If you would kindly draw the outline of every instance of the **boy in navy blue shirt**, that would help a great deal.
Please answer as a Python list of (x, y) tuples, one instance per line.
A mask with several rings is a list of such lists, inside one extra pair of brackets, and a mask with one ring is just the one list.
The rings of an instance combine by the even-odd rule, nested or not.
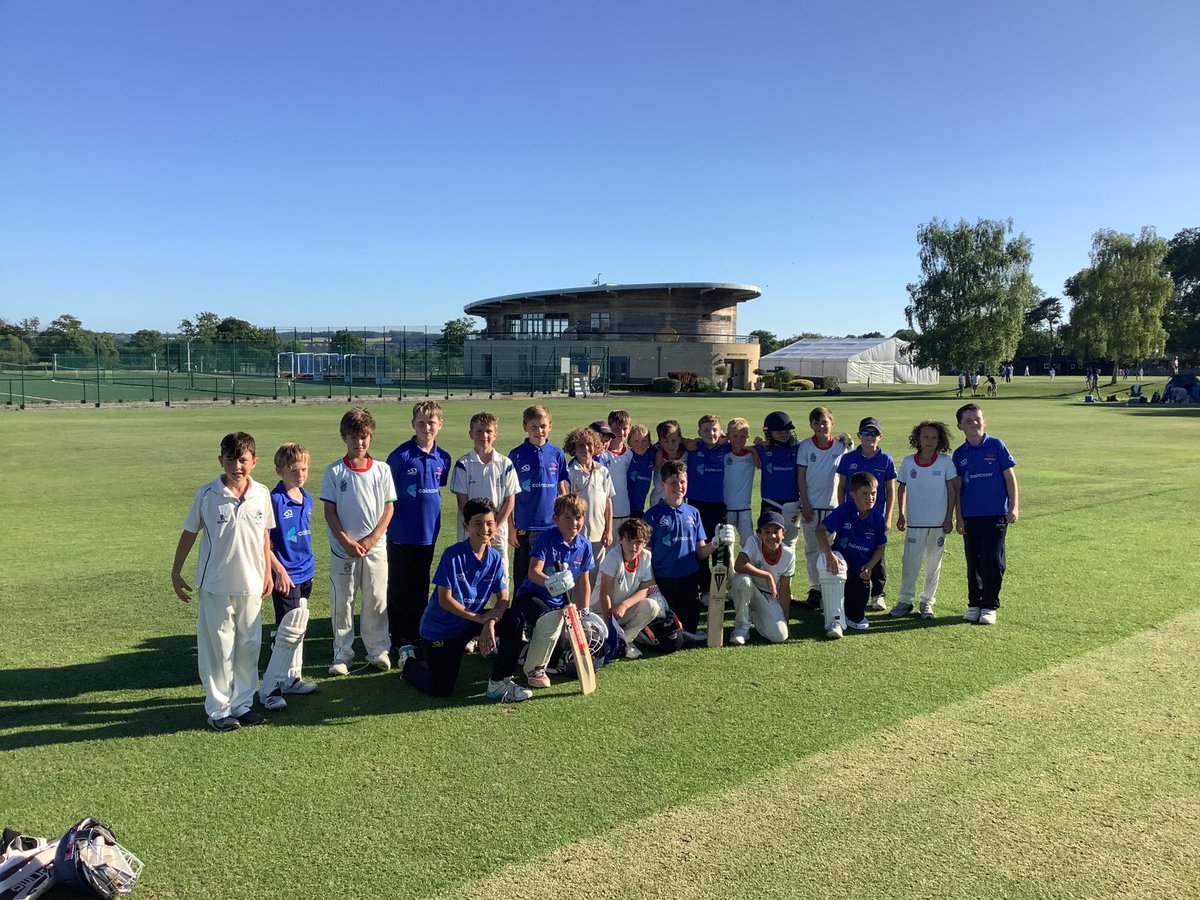
[[(885, 531), (890, 531), (895, 501), (895, 483), (897, 476), (894, 461), (890, 454), (880, 449), (881, 435), (881, 424), (877, 418), (868, 417), (861, 420), (859, 427), (860, 447), (844, 454), (838, 463), (836, 471), (836, 487), (838, 502), (843, 504), (848, 498), (848, 482), (855, 472), (866, 472), (874, 475), (879, 485), (875, 508), (883, 514)], [(886, 557), (882, 557), (872, 570), (870, 598), (867, 609), (879, 611), (886, 608), (885, 588), (886, 582)]]
[(556, 499), (553, 506), (553, 527), (539, 535), (531, 550), (527, 577), (516, 592), (510, 611), (501, 619), (497, 630), (498, 650), (488, 689), (489, 696), (498, 698), (517, 668), (521, 650), (525, 645), (524, 634), (530, 633), (523, 670), (530, 688), (542, 688), (551, 686), (546, 670), (563, 624), (565, 603), (570, 601), (568, 592), (574, 589), (574, 602), (581, 612), (587, 609), (591, 587), (591, 572), (595, 567), (591, 544), (582, 533), (587, 504), (578, 494), (567, 494)]
[(958, 493), (956, 505), (957, 532), (963, 536), (967, 562), (968, 600), (964, 621), (988, 625), (995, 624), (1006, 563), (1005, 546), (1007, 527), (1019, 520), (1018, 488), (1014, 468), (1017, 463), (1001, 440), (986, 434), (986, 420), (978, 404), (970, 403), (959, 408), (956, 414), (958, 426), (967, 440), (954, 451), (952, 458), (958, 475)]
[(528, 575), (531, 549), (541, 534), (555, 527), (554, 507), (558, 497), (569, 491), (569, 475), (564, 451), (547, 442), (553, 426), (549, 409), (534, 404), (523, 411), (523, 426), (528, 439), (508, 454), (516, 470), (521, 491), (516, 495), (509, 532), (510, 543), (515, 549), (512, 576), (514, 583), (520, 584)]
[(400, 650), (412, 647), (419, 639), (419, 625), (430, 588), (429, 582), (434, 550), (440, 528), (441, 506), (440, 489), (447, 484), (452, 464), (450, 454), (435, 444), (443, 423), (442, 409), (436, 401), (426, 400), (414, 404), (412, 420), (414, 436), (394, 449), (387, 459), (396, 489), (396, 509), (387, 529), (388, 579), (388, 621), (393, 654), (399, 663)]
[(629, 500), (630, 517), (642, 518), (645, 508), (645, 503), (653, 483), (656, 451), (650, 440), (648, 429), (645, 425), (637, 424), (630, 429), (628, 439), (631, 456), (626, 477)]
[[(419, 624), (424, 658), (419, 660), (406, 648), (399, 663), (403, 678), (423, 693), (437, 697), (449, 696), (453, 692), (468, 642), (477, 637), (482, 651), (487, 655), (496, 647), (496, 623), (508, 609), (508, 593), (501, 553), (491, 544), (498, 526), (495, 505), (490, 498), (477, 497), (466, 500), (462, 512), (466, 539), (449, 547), (444, 551), (433, 578), (434, 588)], [(517, 702), (530, 698), (531, 692), (508, 679), (492, 697), (508, 702)], [(486, 605), (493, 596), (496, 602), (489, 610)]]
[(272, 553), (270, 563), (274, 578), (272, 597), (277, 625), (270, 659), (260, 687), (260, 700), (267, 710), (282, 710), (288, 706), (283, 694), (308, 694), (318, 689), (316, 684), (302, 679), (303, 641), (309, 616), (308, 605), (315, 573), (315, 561), (311, 539), (311, 518), (313, 499), (303, 486), (307, 479), (310, 460), (310, 453), (298, 443), (286, 443), (275, 452), (274, 463), (280, 480), (270, 494), (276, 525), (269, 531)]
[(865, 630), (870, 626), (865, 616), (871, 571), (883, 556), (887, 540), (882, 513), (876, 507), (878, 482), (874, 475), (859, 471), (850, 478), (850, 499), (836, 508), (817, 525), (816, 536), (821, 552), (822, 605), (825, 612), (827, 636), (835, 638), (843, 636), (838, 614), (844, 612), (846, 626), (856, 630)]
[(733, 526), (720, 526), (715, 540), (710, 543), (698, 509), (684, 502), (688, 488), (687, 465), (678, 459), (664, 462), (660, 470), (663, 498), (645, 513), (644, 519), (652, 529), (651, 546), (653, 572), (661, 594), (678, 617), (688, 640), (700, 642), (706, 641), (706, 633), (699, 630), (700, 608), (699, 561), (706, 559), (718, 548), (718, 542), (732, 544)]
[[(682, 442), (687, 451), (688, 494), (687, 501), (699, 511), (706, 533), (715, 535), (717, 526), (725, 522), (724, 480), (725, 458), (729, 451), (729, 446), (723, 435), (721, 423), (717, 416), (708, 414), (701, 417), (698, 422), (698, 440)], [(707, 588), (708, 562), (701, 566), (702, 594)]]

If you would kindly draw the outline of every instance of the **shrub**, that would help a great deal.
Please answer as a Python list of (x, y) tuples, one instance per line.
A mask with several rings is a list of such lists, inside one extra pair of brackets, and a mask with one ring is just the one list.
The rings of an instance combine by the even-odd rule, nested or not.
[(651, 380), (650, 387), (651, 391), (657, 393), (678, 393), (681, 389), (681, 380), (671, 377), (657, 377)]
[(794, 390), (799, 390), (806, 391), (814, 389), (814, 382), (806, 378), (792, 378), (789, 382), (789, 387)]
[(697, 373), (692, 371), (668, 371), (668, 377), (678, 381), (680, 385), (679, 390), (686, 392), (696, 390)]
[(713, 393), (720, 391), (712, 379), (701, 376), (697, 378), (695, 388), (696, 392)]
[(763, 379), (767, 387), (786, 391), (793, 376), (791, 372), (785, 369), (780, 369), (764, 374)]
[(644, 383), (614, 383), (610, 385), (610, 390), (614, 391), (637, 392), (649, 392), (651, 388), (650, 382)]

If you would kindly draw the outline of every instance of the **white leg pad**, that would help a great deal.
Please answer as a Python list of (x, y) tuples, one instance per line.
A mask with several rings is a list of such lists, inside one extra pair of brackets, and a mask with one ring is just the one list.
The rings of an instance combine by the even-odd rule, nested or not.
[(830, 573), (827, 569), (824, 553), (818, 555), (816, 565), (822, 596), (822, 607), (826, 632), (830, 629), (835, 621), (845, 625), (844, 598), (844, 591), (847, 575), (846, 565), (841, 555), (835, 553), (840, 565), (838, 573)]
[(269, 662), (264, 672), (260, 690), (260, 697), (265, 697), (275, 690), (290, 684), (299, 677), (302, 669), (303, 639), (305, 635), (309, 617), (306, 600), (301, 599), (301, 606), (286, 613), (279, 622)]
[(524, 670), (527, 675), (537, 668), (546, 666), (552, 657), (554, 648), (558, 641), (565, 618), (560, 612), (552, 609), (539, 617), (534, 625), (527, 650)]

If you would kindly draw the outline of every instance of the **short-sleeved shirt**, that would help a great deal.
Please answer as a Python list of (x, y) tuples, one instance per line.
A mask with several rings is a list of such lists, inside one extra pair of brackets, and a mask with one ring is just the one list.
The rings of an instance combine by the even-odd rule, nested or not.
[(272, 550), (294, 583), (299, 584), (312, 579), (315, 573), (315, 560), (311, 540), (311, 517), (313, 505), (312, 496), (301, 486), (302, 499), (297, 501), (290, 497), (281, 480), (270, 493), (275, 523), (270, 532)]
[(441, 510), (441, 488), (447, 484), (451, 463), (450, 454), (435, 445), (430, 452), (422, 451), (413, 438), (394, 449), (387, 459), (396, 491), (396, 509), (387, 529), (388, 541), (413, 545), (430, 545), (435, 543), (440, 530)]
[(888, 543), (882, 513), (873, 507), (865, 518), (860, 515), (854, 503), (851, 499), (835, 509), (821, 521), (829, 533), (831, 547), (843, 556), (850, 570), (851, 577), (857, 577), (857, 571), (867, 563), (878, 546)]
[(583, 531), (586, 538), (592, 542), (601, 541), (606, 524), (606, 505), (615, 493), (609, 469), (600, 464), (594, 464), (591, 472), (584, 471), (576, 459), (572, 459), (568, 466), (569, 483), (571, 492), (579, 494), (587, 503)]
[(849, 500), (850, 480), (858, 472), (866, 472), (874, 476), (878, 483), (878, 491), (874, 507), (882, 513), (886, 511), (886, 498), (885, 487), (886, 483), (895, 480), (897, 476), (893, 458), (885, 451), (879, 450), (869, 459), (863, 454), (860, 447), (846, 453), (841, 457), (836, 470), (838, 475), (842, 476), (846, 484), (846, 495)]
[(200, 534), (196, 581), (196, 589), (225, 596), (261, 594), (266, 574), (266, 539), (268, 531), (275, 525), (270, 493), (265, 486), (252, 480), (242, 498), (235, 496), (219, 477), (198, 489), (183, 524), (183, 530)]
[[(340, 522), (346, 534), (355, 540), (365, 537), (373, 531), (384, 515), (387, 504), (395, 502), (396, 496), (390, 468), (369, 456), (363, 469), (352, 469), (345, 458), (335, 461), (326, 468), (322, 481), (320, 497), (323, 502), (334, 504)], [(344, 549), (331, 529), (327, 529), (332, 555), (347, 559)], [(386, 553), (386, 543), (380, 540), (371, 553)]]
[(961, 512), (964, 517), (985, 516), (1000, 516), (1008, 514), (1010, 501), (1003, 473), (1017, 464), (1003, 441), (985, 434), (979, 445), (974, 447), (965, 442), (954, 451), (953, 458), (958, 476), (961, 480), (960, 491)]
[(610, 596), (612, 605), (616, 606), (651, 582), (653, 578), (651, 552), (643, 547), (632, 570), (625, 564), (622, 553), (618, 547), (604, 557), (599, 566), (599, 576), (607, 575), (612, 578), (612, 588)]
[(905, 486), (906, 527), (921, 528), (941, 527), (946, 519), (948, 499), (947, 484), (957, 476), (957, 470), (951, 457), (944, 454), (936, 454), (931, 463), (921, 464), (916, 454), (911, 454), (904, 459), (898, 473), (898, 481)]
[(448, 547), (444, 551), (432, 579), (434, 588), (420, 622), (420, 637), (432, 641), (447, 640), (460, 635), (472, 626), (470, 622), (442, 608), (438, 600), (438, 593), (441, 587), (449, 589), (453, 597), (471, 613), (484, 611), (491, 596), (507, 590), (501, 554), (493, 547), (487, 546), (482, 560), (476, 557), (468, 539)]
[[(768, 561), (765, 557), (759, 536), (755, 533), (743, 546), (741, 552), (746, 555), (751, 565), (771, 572), (775, 577), (777, 581), (784, 577), (792, 577), (795, 573), (795, 550), (785, 542), (780, 546), (778, 558), (773, 562)], [(752, 580), (756, 586), (763, 590), (768, 589), (765, 581), (759, 576), (751, 576)]]
[(724, 457), (725, 474), (723, 484), (723, 497), (728, 511), (746, 511), (751, 509), (754, 479), (756, 468), (756, 459), (754, 450), (746, 449), (740, 454), (730, 450)]
[(799, 444), (765, 443), (757, 446), (762, 471), (760, 488), (762, 498), (777, 503), (791, 503), (799, 500), (799, 491), (797, 477), (797, 471)]
[[(659, 468), (655, 468), (652, 472), (652, 479), (650, 491), (646, 501), (647, 505), (652, 507), (663, 498), (663, 494), (661, 472)], [(681, 462), (686, 465), (688, 454), (686, 450), (681, 449), (680, 455), (671, 460), (664, 457), (663, 462), (672, 461)], [(653, 447), (656, 459), (658, 453), (661, 449), (660, 444), (656, 443)]]
[(657, 452), (652, 447), (642, 454), (638, 454), (630, 449), (629, 453), (631, 457), (627, 473), (627, 484), (630, 512), (641, 514), (644, 510), (647, 497), (651, 489), (654, 478), (654, 463)]
[(831, 436), (828, 446), (822, 446), (811, 437), (800, 442), (797, 457), (797, 464), (805, 469), (804, 474), (810, 503), (814, 509), (833, 509), (839, 505), (836, 496), (836, 474), (838, 465), (846, 451), (845, 444)]
[(644, 519), (653, 531), (650, 543), (653, 567), (656, 576), (675, 578), (683, 577), (697, 572), (699, 567), (696, 552), (700, 543), (708, 540), (699, 512), (696, 508), (686, 503), (673, 507), (661, 500), (645, 513)]
[[(556, 527), (539, 535), (530, 552), (530, 560), (537, 559), (543, 561), (543, 573), (549, 575), (559, 570), (563, 564), (570, 570), (577, 583), (582, 572), (594, 570), (595, 564), (591, 544), (583, 534), (579, 534), (570, 542), (565, 541), (560, 531)], [(562, 607), (568, 596), (552, 597), (547, 589), (526, 578), (518, 593), (535, 595), (551, 606)]]
[[(485, 497), (493, 501), (498, 510), (508, 498), (517, 495), (521, 490), (513, 463), (508, 457), (494, 450), (490, 461), (486, 463), (481, 460), (477, 452), (473, 449), (456, 460), (452, 470), (449, 485), (452, 491), (468, 498)], [(458, 530), (459, 541), (466, 538), (459, 515)]]
[(568, 481), (566, 454), (560, 448), (548, 443), (538, 447), (526, 440), (508, 454), (516, 469), (520, 490), (515, 500), (514, 513), (515, 526), (520, 530), (543, 531), (554, 528), (553, 507), (559, 493), (559, 484)]
[(635, 454), (627, 447), (619, 453), (608, 450), (601, 454), (609, 471), (614, 491), (612, 498), (614, 518), (627, 518), (630, 514), (630, 500), (628, 478), (631, 463)]
[(687, 454), (688, 480), (688, 499), (712, 503), (724, 502), (723, 487), (725, 467), (725, 457), (729, 450), (729, 444), (724, 440), (710, 448), (700, 439)]

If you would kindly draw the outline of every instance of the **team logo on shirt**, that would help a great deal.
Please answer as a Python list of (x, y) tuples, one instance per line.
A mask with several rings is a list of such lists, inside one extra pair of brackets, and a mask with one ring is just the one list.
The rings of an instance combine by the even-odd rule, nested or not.
[(261, 524), (265, 521), (265, 517), (263, 511), (259, 510), (254, 515), (255, 522)]
[(339, 490), (342, 492), (346, 492), (348, 489), (348, 480), (344, 478), (339, 482)]
[(558, 470), (558, 466), (556, 462), (551, 462), (546, 466), (547, 472), (551, 475), (555, 475)]
[(287, 542), (294, 543), (298, 542), (298, 536), (296, 528), (291, 528), (286, 532), (285, 539)]
[(417, 486), (414, 484), (412, 484), (407, 487), (406, 491), (409, 496), (415, 498), (417, 494)]
[(810, 452), (809, 458), (810, 462), (815, 462), (816, 458), (816, 453), (814, 452)]
[(408, 469), (405, 474), (409, 476), (416, 476), (419, 474), (418, 470), (415, 466)]
[(217, 524), (227, 524), (230, 520), (228, 514), (222, 511), (218, 514)]
[(282, 514), (281, 518), (288, 519), (293, 518), (295, 512), (291, 509), (285, 509)]
[(858, 468), (858, 464), (856, 463), (851, 463), (847, 466), (850, 471), (854, 471)]
[(523, 473), (531, 471), (531, 467), (528, 463), (524, 465), (522, 465), (519, 471)]
[(918, 470), (914, 467), (909, 474), (909, 479), (911, 480), (915, 479), (918, 475)]

